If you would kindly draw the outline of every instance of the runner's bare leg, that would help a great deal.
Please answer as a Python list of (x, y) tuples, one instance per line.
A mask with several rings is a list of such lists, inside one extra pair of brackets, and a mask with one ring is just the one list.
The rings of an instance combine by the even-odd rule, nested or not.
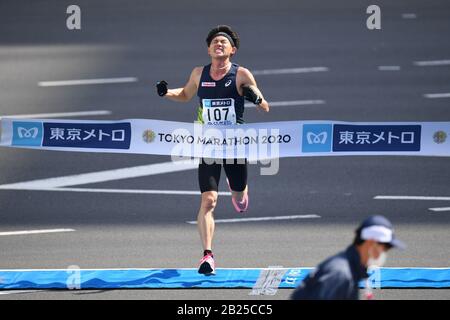
[(214, 232), (215, 225), (213, 213), (217, 203), (218, 193), (215, 191), (208, 191), (201, 194), (201, 204), (197, 219), (198, 227), (199, 232), (203, 247), (204, 250), (212, 250), (212, 243)]

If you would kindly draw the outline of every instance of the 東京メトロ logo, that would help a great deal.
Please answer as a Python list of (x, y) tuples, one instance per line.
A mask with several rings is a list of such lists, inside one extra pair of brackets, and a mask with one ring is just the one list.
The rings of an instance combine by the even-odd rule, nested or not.
[(131, 141), (131, 125), (129, 122), (115, 123), (93, 123), (89, 122), (85, 123), (80, 122), (74, 123), (68, 123), (44, 122), (44, 130), (43, 146), (48, 147), (81, 148), (121, 149), (129, 149)]
[(307, 134), (307, 138), (308, 144), (325, 144), (327, 140), (328, 135), (327, 132), (323, 132), (316, 134), (312, 132), (308, 132)]
[(389, 124), (369, 125), (336, 124), (333, 128), (333, 152), (378, 152), (382, 151), (387, 152), (416, 151), (420, 151), (421, 145), (421, 125), (393, 125)]
[(35, 127), (29, 128), (29, 129), (22, 127), (18, 127), (18, 134), (19, 138), (23, 139), (24, 138), (30, 139), (35, 139), (37, 136), (39, 132), (39, 128)]
[(302, 150), (304, 152), (310, 153), (311, 152), (331, 152), (332, 134), (332, 124), (304, 124), (303, 127)]
[(31, 122), (13, 121), (13, 132), (12, 145), (19, 146), (40, 146), (42, 142), (43, 130), (41, 122)]

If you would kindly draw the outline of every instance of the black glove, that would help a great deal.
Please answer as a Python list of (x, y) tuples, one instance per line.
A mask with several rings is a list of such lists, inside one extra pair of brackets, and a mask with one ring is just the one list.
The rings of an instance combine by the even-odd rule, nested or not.
[(169, 84), (165, 81), (164, 80), (157, 82), (156, 86), (158, 95), (162, 97), (166, 95), (168, 90), (167, 85)]
[(257, 105), (259, 105), (262, 101), (262, 97), (259, 96), (252, 88), (248, 86), (244, 86), (243, 89), (244, 98), (249, 101)]

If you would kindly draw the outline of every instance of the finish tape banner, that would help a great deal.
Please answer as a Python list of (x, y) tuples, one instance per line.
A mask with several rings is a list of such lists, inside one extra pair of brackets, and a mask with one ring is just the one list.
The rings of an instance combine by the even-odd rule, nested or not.
[[(312, 268), (300, 268), (267, 269), (261, 268), (247, 268), (232, 269), (218, 268), (215, 275), (207, 276), (199, 274), (196, 269), (70, 269), (0, 270), (0, 290), (23, 289), (115, 289), (138, 288), (152, 288), (156, 289), (167, 288), (236, 288), (273, 289), (273, 285), (280, 289), (297, 287), (306, 276), (311, 272)], [(369, 273), (370, 287), (375, 288), (450, 288), (450, 268), (380, 268)], [(365, 281), (360, 281), (359, 288), (365, 287)], [(277, 270), (277, 274), (270, 273)]]
[(317, 156), (370, 155), (450, 156), (450, 122), (422, 122), (418, 123), (390, 122), (373, 122), (369, 123), (326, 121), (293, 121), (258, 123), (219, 127), (205, 126), (195, 123), (190, 123), (137, 119), (113, 121), (45, 120), (30, 120), (2, 118), (0, 146), (9, 147), (65, 151), (167, 155), (174, 157), (187, 157), (225, 159), (233, 159), (246, 158), (250, 160), (257, 160), (286, 157)]

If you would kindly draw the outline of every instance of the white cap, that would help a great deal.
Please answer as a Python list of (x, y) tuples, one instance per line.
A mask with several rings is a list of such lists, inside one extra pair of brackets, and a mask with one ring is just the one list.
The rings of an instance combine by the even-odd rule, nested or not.
[(385, 243), (389, 243), (392, 241), (392, 237), (393, 233), (392, 230), (387, 228), (383, 226), (378, 226), (374, 225), (376, 226), (370, 226), (362, 229), (361, 232), (361, 239), (366, 240), (374, 240), (378, 242)]

